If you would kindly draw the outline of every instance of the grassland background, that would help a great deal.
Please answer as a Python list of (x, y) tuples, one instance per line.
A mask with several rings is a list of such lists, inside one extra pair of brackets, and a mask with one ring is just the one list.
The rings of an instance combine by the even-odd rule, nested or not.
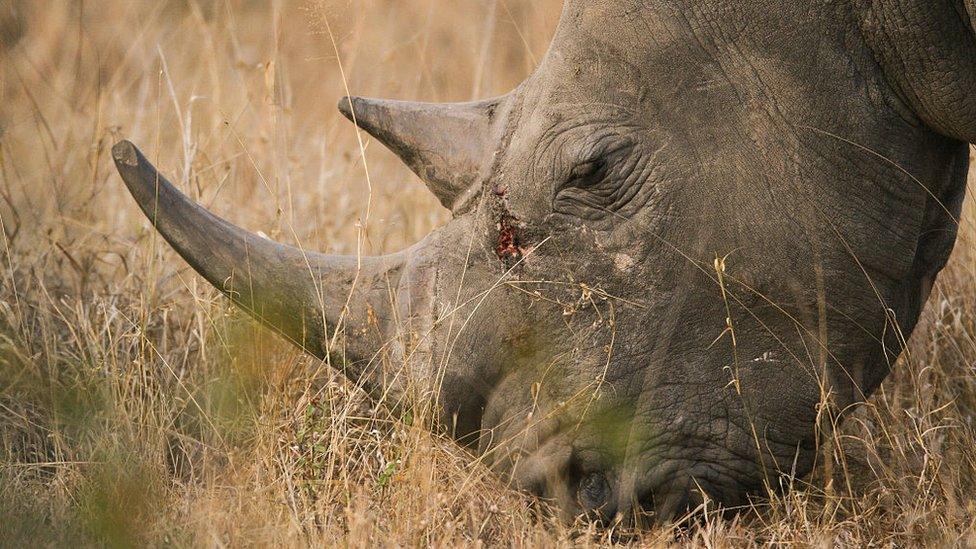
[(942, 276), (907, 356), (871, 402), (825, 436), (817, 473), (784, 496), (772, 495), (735, 521), (711, 519), (693, 532), (664, 527), (636, 535), (556, 522), (541, 508), (492, 477), (475, 459), (424, 429), (426, 418), (392, 418), (320, 364), (295, 351), (233, 310), (155, 235), (124, 189), (110, 161), (109, 148), (120, 137), (131, 139), (188, 194), (234, 222), (277, 239), (329, 252), (354, 253), (361, 238), (366, 254), (392, 251), (412, 243), (449, 217), (416, 179), (379, 145), (364, 141), (368, 179), (355, 129), (337, 115), (336, 102), (345, 93), (432, 101), (467, 100), (505, 93), (529, 73), (544, 53), (558, 17), (561, 0), (144, 0), (0, 1), (0, 534), (0, 545), (321, 545), (561, 545), (617, 543), (735, 546), (776, 542), (809, 545), (976, 544), (976, 415), (976, 208), (968, 201), (954, 262)]

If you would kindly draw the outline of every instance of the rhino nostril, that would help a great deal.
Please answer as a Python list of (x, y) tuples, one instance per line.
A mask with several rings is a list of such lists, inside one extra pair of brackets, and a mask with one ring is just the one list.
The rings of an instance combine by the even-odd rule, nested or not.
[(583, 477), (578, 487), (577, 494), (577, 500), (582, 509), (587, 512), (594, 511), (598, 511), (605, 512), (611, 500), (611, 489), (608, 481), (604, 474), (600, 473), (592, 473)]

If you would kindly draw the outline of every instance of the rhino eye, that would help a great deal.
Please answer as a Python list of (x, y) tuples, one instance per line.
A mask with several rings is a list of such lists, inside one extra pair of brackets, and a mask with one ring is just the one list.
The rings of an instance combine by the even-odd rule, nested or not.
[(632, 144), (625, 142), (612, 149), (604, 149), (599, 155), (575, 165), (556, 188), (553, 203), (553, 209), (555, 213), (586, 220), (595, 221), (618, 217), (627, 213), (628, 207), (641, 190), (640, 157), (635, 154)]
[(583, 189), (591, 187), (600, 183), (607, 176), (606, 163), (603, 159), (597, 159), (578, 165), (572, 170), (567, 185), (569, 187), (583, 188)]

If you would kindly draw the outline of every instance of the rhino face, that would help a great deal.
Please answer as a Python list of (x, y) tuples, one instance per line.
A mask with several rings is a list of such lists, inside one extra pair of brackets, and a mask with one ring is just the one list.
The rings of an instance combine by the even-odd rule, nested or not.
[[(606, 518), (644, 510), (669, 519), (708, 499), (726, 507), (743, 505), (749, 495), (778, 485), (778, 474), (804, 475), (814, 464), (817, 420), (827, 404), (842, 410), (870, 395), (896, 359), (955, 240), (968, 163), (967, 141), (976, 139), (976, 104), (931, 91), (933, 75), (877, 61), (902, 47), (878, 37), (893, 34), (873, 7), (840, 6), (817, 13), (788, 1), (744, 7), (722, 2), (567, 2), (553, 45), (535, 74), (508, 96), (477, 103), (434, 105), (350, 98), (340, 101), (342, 112), (405, 159), (456, 218), (408, 251), (379, 258), (341, 258), (307, 253), (253, 236), (205, 212), (169, 186), (128, 142), (115, 147), (116, 164), (137, 200), (161, 232), (200, 273), (261, 320), (319, 357), (334, 352), (332, 330), (345, 327), (346, 372), (378, 394), (402, 394), (417, 379), (442, 407), (445, 427), (521, 487), (552, 499), (571, 517), (580, 513)], [(961, 44), (943, 44), (944, 36), (922, 36), (941, 57), (958, 61), (976, 50), (965, 12), (926, 6), (919, 11), (962, 33)], [(372, 357), (381, 348), (410, 370), (410, 376), (389, 376)], [(896, 71), (913, 89), (910, 101), (891, 73)]]

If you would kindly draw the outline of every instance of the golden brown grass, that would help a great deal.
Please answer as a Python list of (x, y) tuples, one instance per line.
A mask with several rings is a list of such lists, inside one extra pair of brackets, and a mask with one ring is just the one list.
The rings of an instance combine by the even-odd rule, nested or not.
[(449, 217), (415, 179), (379, 146), (365, 142), (368, 182), (354, 128), (338, 118), (334, 105), (347, 86), (355, 94), (431, 100), (465, 100), (505, 92), (527, 75), (546, 48), (559, 11), (560, 0), (337, 0), (313, 2), (224, 0), (44, 2), (0, 2), (0, 437), (0, 544), (217, 545), (564, 545), (624, 542), (655, 546), (681, 541), (704, 547), (774, 543), (813, 545), (975, 544), (976, 410), (976, 207), (968, 203), (962, 239), (904, 359), (879, 393), (825, 440), (816, 474), (731, 522), (712, 518), (693, 532), (661, 527), (635, 536), (603, 532), (587, 524), (563, 525), (494, 478), (469, 455), (424, 429), (427, 418), (391, 417), (326, 368), (289, 347), (233, 310), (154, 234), (115, 174), (107, 150), (121, 136), (133, 139), (183, 190), (233, 221), (278, 239), (332, 252), (355, 253), (360, 236), (366, 253), (391, 251), (413, 242)]

